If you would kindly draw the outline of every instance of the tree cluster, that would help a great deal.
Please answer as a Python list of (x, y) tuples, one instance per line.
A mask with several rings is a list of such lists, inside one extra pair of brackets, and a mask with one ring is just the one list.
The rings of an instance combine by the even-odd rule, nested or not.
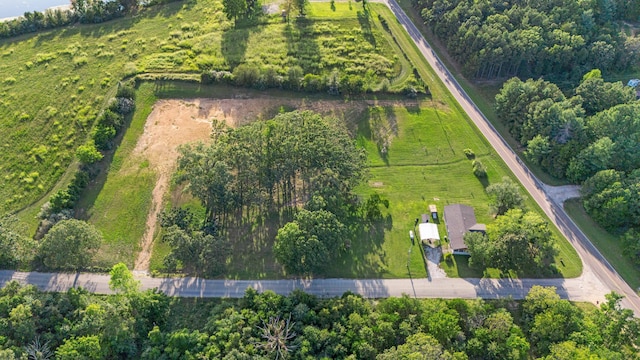
[(556, 80), (577, 79), (585, 72), (593, 68), (622, 70), (637, 65), (640, 51), (640, 38), (628, 36), (619, 29), (618, 21), (623, 19), (637, 21), (640, 7), (637, 1), (619, 0), (587, 1), (574, 0), (526, 1), (499, 2), (494, 1), (431, 0), (413, 0), (414, 5), (420, 12), (425, 22), (447, 47), (449, 53), (460, 63), (467, 74), (480, 78), (492, 78), (508, 76), (534, 77), (541, 76)]
[[(244, 221), (252, 222), (256, 215), (272, 215), (283, 211), (294, 215), (295, 219), (279, 230), (274, 249), (276, 257), (289, 273), (308, 273), (320, 269), (328, 260), (333, 252), (343, 249), (346, 236), (344, 220), (358, 214), (358, 205), (352, 191), (364, 177), (365, 152), (357, 147), (344, 126), (336, 121), (308, 111), (302, 112), (282, 113), (269, 121), (259, 121), (233, 130), (220, 123), (214, 124), (213, 143), (207, 146), (200, 144), (186, 146), (180, 149), (181, 155), (178, 161), (178, 182), (188, 182), (190, 192), (199, 199), (206, 210), (205, 223), (215, 224), (224, 236), (227, 226), (239, 225)], [(172, 231), (179, 235), (183, 233)]]
[(620, 296), (611, 293), (601, 307), (586, 310), (558, 297), (554, 288), (534, 287), (523, 302), (500, 301), (393, 298), (371, 301), (349, 293), (337, 298), (323, 299), (298, 291), (282, 297), (268, 290), (260, 294), (249, 288), (239, 300), (205, 300), (171, 299), (155, 291), (139, 292), (125, 267), (112, 270), (112, 283), (119, 294), (110, 296), (93, 295), (82, 289), (73, 289), (65, 293), (41, 293), (31, 286), (21, 287), (13, 281), (0, 291), (0, 358), (13, 359), (41, 354), (62, 359), (178, 359), (185, 358), (252, 359), (445, 359), (496, 360), (529, 358), (563, 360), (582, 358), (594, 359), (638, 359), (637, 347), (640, 340), (640, 322), (630, 312), (619, 307)]
[[(526, 147), (525, 156), (557, 178), (567, 178), (576, 182), (583, 181), (600, 170), (613, 168), (624, 171), (629, 171), (638, 167), (637, 157), (634, 156), (638, 129), (635, 121), (640, 113), (640, 105), (632, 100), (636, 99), (633, 89), (620, 83), (606, 83), (597, 69), (586, 74), (580, 84), (573, 92), (574, 96), (568, 99), (557, 86), (547, 81), (529, 79), (525, 81), (513, 78), (504, 83), (500, 93), (496, 95), (496, 112), (498, 117), (507, 127), (514, 138)], [(620, 156), (612, 157), (615, 152)]]
[(619, 82), (611, 83), (603, 81), (599, 70), (593, 70), (586, 74), (579, 85), (573, 90), (574, 96), (567, 99), (557, 86), (546, 81), (530, 79), (524, 82), (516, 78), (507, 81), (496, 98), (496, 111), (500, 120), (508, 126), (512, 135), (527, 147), (523, 155), (552, 175), (583, 184), (583, 204), (590, 216), (603, 227), (615, 233), (627, 233), (623, 238), (626, 254), (636, 262), (640, 263), (640, 241), (637, 235), (640, 228), (640, 217), (637, 213), (640, 203), (638, 192), (640, 185), (640, 159), (637, 155), (640, 151), (640, 103), (635, 100), (634, 89)]
[(515, 271), (520, 273), (526, 269), (530, 272), (533, 268), (542, 273), (547, 273), (554, 270), (551, 266), (556, 251), (555, 246), (555, 238), (550, 230), (547, 222), (534, 212), (525, 212), (520, 209), (512, 209), (497, 217), (495, 221), (488, 226), (486, 235), (479, 232), (470, 232), (465, 235), (464, 239), (471, 255), (470, 264), (474, 266), (485, 267), (494, 267), (504, 272)]
[(112, 271), (112, 279), (119, 294), (108, 297), (93, 295), (81, 288), (72, 289), (65, 293), (42, 293), (33, 286), (22, 287), (16, 282), (8, 283), (0, 292), (0, 358), (5, 359), (74, 359), (139, 359), (143, 345), (154, 326), (164, 327), (170, 308), (170, 299), (156, 290), (138, 291), (133, 281), (127, 281), (131, 274), (123, 264), (124, 271)]
[(188, 181), (190, 192), (201, 200), (207, 211), (207, 220), (217, 220), (224, 224), (231, 215), (248, 215), (253, 212), (273, 208), (291, 207), (309, 200), (314, 195), (322, 195), (330, 209), (340, 203), (363, 178), (365, 153), (355, 145), (344, 126), (334, 119), (325, 118), (310, 111), (282, 113), (269, 121), (259, 121), (233, 130), (220, 123), (214, 128), (213, 143), (207, 146), (201, 144), (184, 146), (180, 149), (181, 155), (178, 161), (178, 181)]

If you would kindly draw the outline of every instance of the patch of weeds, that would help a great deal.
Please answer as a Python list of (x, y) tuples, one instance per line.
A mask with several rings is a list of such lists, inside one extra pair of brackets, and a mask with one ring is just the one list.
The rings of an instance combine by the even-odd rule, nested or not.
[(87, 64), (88, 62), (88, 57), (84, 56), (80, 56), (78, 57), (74, 57), (73, 60), (73, 64), (77, 69), (77, 67), (81, 67)]

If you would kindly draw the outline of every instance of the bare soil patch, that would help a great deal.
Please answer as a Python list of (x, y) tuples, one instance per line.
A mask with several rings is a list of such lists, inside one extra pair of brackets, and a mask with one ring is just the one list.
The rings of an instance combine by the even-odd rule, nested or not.
[(145, 232), (140, 244), (141, 251), (135, 262), (134, 271), (148, 271), (153, 241), (157, 226), (156, 222), (162, 207), (162, 200), (169, 187), (169, 182), (174, 171), (179, 154), (177, 148), (183, 144), (200, 141), (209, 141), (212, 127), (212, 120), (224, 121), (228, 126), (235, 127), (260, 119), (268, 119), (283, 111), (289, 111), (295, 109), (310, 110), (344, 119), (348, 127), (353, 129), (365, 110), (370, 106), (375, 105), (387, 106), (400, 105), (406, 106), (410, 101), (389, 100), (377, 101), (314, 100), (282, 98), (264, 96), (250, 99), (201, 99), (179, 100), (160, 100), (155, 104), (151, 113), (147, 119), (143, 133), (140, 137), (132, 155), (142, 161), (148, 161), (150, 167), (157, 175), (157, 181), (152, 193), (152, 202), (147, 219)]

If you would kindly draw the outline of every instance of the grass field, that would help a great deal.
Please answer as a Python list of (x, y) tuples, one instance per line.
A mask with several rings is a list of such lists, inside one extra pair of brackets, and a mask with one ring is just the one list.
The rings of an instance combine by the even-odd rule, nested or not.
[(404, 74), (402, 61), (396, 58), (394, 47), (386, 40), (383, 31), (358, 14), (359, 7), (350, 8), (347, 3), (337, 3), (335, 13), (313, 6), (309, 20), (283, 24), (279, 16), (266, 17), (236, 27), (223, 15), (221, 2), (216, 0), (200, 0), (174, 3), (146, 10), (135, 16), (95, 25), (78, 25), (0, 41), (0, 129), (5, 135), (0, 145), (0, 212), (26, 210), (31, 229), (35, 227), (32, 215), (38, 210), (25, 208), (37, 202), (55, 186), (73, 160), (76, 147), (88, 138), (95, 118), (107, 102), (118, 81), (124, 77), (143, 72), (199, 73), (205, 70), (231, 70), (241, 62), (257, 67), (275, 69), (278, 75), (285, 76), (291, 66), (300, 66), (304, 73), (326, 75), (337, 69), (343, 73), (367, 76), (373, 87), (384, 76), (397, 86), (403, 85), (396, 80)]

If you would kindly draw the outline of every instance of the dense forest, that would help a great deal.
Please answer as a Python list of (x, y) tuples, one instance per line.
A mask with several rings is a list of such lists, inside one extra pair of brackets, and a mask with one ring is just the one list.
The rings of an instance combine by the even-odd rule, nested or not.
[(640, 216), (638, 212), (640, 201), (640, 159), (637, 155), (640, 150), (640, 103), (636, 101), (634, 89), (621, 83), (604, 82), (598, 69), (585, 74), (579, 85), (566, 96), (555, 84), (541, 79), (524, 81), (514, 78), (506, 81), (496, 99), (496, 112), (499, 118), (508, 128), (512, 136), (525, 148), (524, 156), (554, 176), (582, 184), (584, 207), (594, 220), (607, 229), (615, 233), (624, 234), (626, 253), (635, 263), (640, 264), (640, 239), (637, 235), (640, 228)]
[(0, 290), (0, 359), (143, 359), (431, 359), (524, 359), (531, 358), (560, 360), (579, 359), (639, 359), (637, 348), (640, 344), (640, 320), (633, 318), (631, 311), (619, 308), (620, 297), (613, 293), (598, 308), (578, 306), (559, 298), (554, 288), (534, 287), (524, 301), (442, 300), (438, 299), (420, 300), (407, 297), (369, 300), (347, 292), (340, 298), (322, 299), (297, 290), (284, 297), (269, 291), (261, 293), (248, 289), (242, 299), (186, 299), (170, 298), (156, 291), (140, 291), (125, 266), (120, 263), (111, 272), (110, 287), (118, 293), (111, 296), (94, 295), (82, 289), (72, 289), (65, 293), (44, 293), (31, 286), (21, 286), (13, 281)]
[(460, 63), (467, 74), (479, 78), (496, 78), (508, 76), (533, 77), (543, 76), (550, 80), (576, 80), (592, 68), (620, 71), (639, 64), (640, 38), (621, 31), (620, 24), (621, 20), (636, 21), (640, 18), (640, 3), (636, 1), (620, 0), (595, 0), (507, 1), (429, 0), (413, 0), (414, 5), (420, 12), (425, 22), (446, 46), (449, 54)]

